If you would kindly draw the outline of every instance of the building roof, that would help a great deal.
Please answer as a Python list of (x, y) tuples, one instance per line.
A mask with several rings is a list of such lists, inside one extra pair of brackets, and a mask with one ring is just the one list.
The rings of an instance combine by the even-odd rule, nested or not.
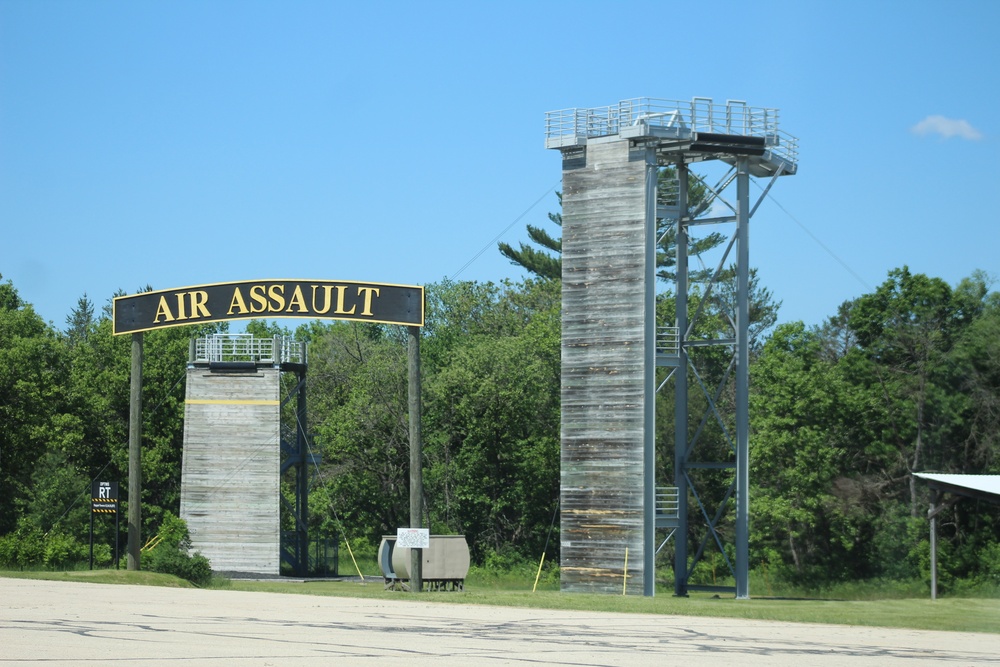
[(985, 500), (992, 502), (1000, 503), (1000, 475), (945, 474), (931, 473), (913, 473), (916, 477), (926, 480), (932, 489)]

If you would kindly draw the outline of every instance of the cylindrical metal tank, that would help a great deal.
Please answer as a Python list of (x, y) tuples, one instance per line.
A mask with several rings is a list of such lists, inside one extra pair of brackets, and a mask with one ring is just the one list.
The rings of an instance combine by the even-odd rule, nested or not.
[[(422, 579), (426, 581), (435, 580), (464, 580), (469, 570), (470, 558), (469, 548), (464, 535), (431, 535), (430, 540), (430, 548), (422, 550)], [(396, 536), (384, 536), (379, 549), (379, 564), (385, 577), (395, 579), (410, 579), (410, 549), (405, 547), (395, 548)]]

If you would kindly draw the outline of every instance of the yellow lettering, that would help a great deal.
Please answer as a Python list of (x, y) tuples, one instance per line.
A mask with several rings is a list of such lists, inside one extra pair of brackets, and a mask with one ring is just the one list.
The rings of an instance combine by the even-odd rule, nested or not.
[(163, 317), (164, 321), (169, 322), (175, 319), (171, 312), (164, 296), (161, 295), (154, 320), (154, 324), (160, 322), (160, 318)]
[(364, 295), (364, 306), (362, 315), (370, 316), (373, 314), (371, 310), (372, 293), (375, 297), (379, 297), (379, 288), (365, 287), (358, 287), (358, 296)]
[(296, 285), (291, 298), (289, 301), (289, 305), (286, 312), (292, 312), (293, 308), (297, 306), (299, 313), (306, 313), (308, 311), (300, 285)]
[(234, 291), (233, 297), (227, 315), (234, 315), (234, 309), (238, 309), (238, 313), (241, 315), (247, 314), (248, 310), (243, 296), (238, 286)]
[(191, 318), (206, 317), (212, 317), (207, 307), (208, 295), (206, 291), (194, 291), (188, 293), (191, 306)]
[(356, 305), (352, 306), (351, 310), (349, 311), (344, 310), (345, 292), (346, 287), (339, 284), (336, 288), (338, 292), (337, 301), (337, 307), (335, 314), (353, 315), (356, 309)]
[(257, 313), (266, 312), (268, 304), (264, 285), (253, 285), (250, 290), (250, 296), (255, 305), (251, 304), (250, 313)]
[(177, 305), (177, 309), (178, 313), (177, 318), (179, 320), (184, 320), (188, 319), (186, 312), (185, 306), (184, 295), (183, 293), (176, 294)]
[(284, 286), (280, 284), (270, 285), (268, 292), (269, 297), (273, 301), (269, 305), (269, 312), (279, 312), (285, 307), (285, 300), (283, 294)]
[[(320, 315), (327, 313), (330, 309), (331, 305), (331, 298), (332, 286), (330, 285), (316, 286), (318, 285), (312, 285), (312, 309), (315, 314)], [(324, 302), (324, 307), (322, 308), (318, 307), (316, 301), (317, 287), (321, 287), (325, 293)]]

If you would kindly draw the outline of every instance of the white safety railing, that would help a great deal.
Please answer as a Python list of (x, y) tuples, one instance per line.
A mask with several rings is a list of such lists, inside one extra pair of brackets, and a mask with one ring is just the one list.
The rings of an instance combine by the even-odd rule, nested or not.
[(657, 206), (675, 213), (679, 205), (680, 183), (679, 178), (675, 173), (673, 178), (668, 180), (663, 178), (661, 173), (661, 177), (658, 181), (657, 190)]
[(194, 357), (191, 361), (195, 363), (224, 363), (231, 362), (276, 363), (304, 363), (304, 345), (299, 342), (278, 336), (271, 338), (258, 338), (250, 334), (215, 334), (209, 337), (196, 339), (194, 349)]
[(650, 98), (636, 98), (622, 101), (615, 105), (583, 109), (575, 108), (546, 112), (546, 145), (552, 147), (573, 145), (575, 140), (620, 134), (623, 128), (641, 126), (676, 131), (679, 137), (694, 132), (761, 137), (765, 139), (765, 145), (774, 155), (791, 163), (798, 163), (798, 139), (779, 129), (779, 114), (776, 108), (751, 107), (741, 100), (729, 100), (724, 103), (716, 103), (710, 98), (697, 97), (688, 102)]
[(678, 487), (656, 487), (656, 514), (662, 518), (679, 518), (679, 494)]
[(680, 341), (680, 335), (678, 327), (665, 326), (657, 327), (656, 346), (656, 354), (663, 356), (675, 356), (679, 355)]

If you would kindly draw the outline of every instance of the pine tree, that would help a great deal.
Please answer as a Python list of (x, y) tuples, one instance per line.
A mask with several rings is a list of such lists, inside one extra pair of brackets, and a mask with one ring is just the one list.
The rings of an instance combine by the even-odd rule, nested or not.
[(95, 323), (94, 317), (95, 311), (93, 302), (89, 300), (88, 296), (85, 292), (79, 299), (77, 305), (66, 318), (66, 335), (71, 345), (86, 339)]
[[(528, 224), (527, 229), (530, 240), (542, 248), (541, 250), (521, 242), (517, 250), (503, 241), (498, 244), (498, 250), (514, 264), (518, 265), (540, 278), (550, 280), (561, 280), (561, 236), (557, 238), (544, 229)], [(659, 241), (657, 255), (658, 277), (665, 281), (673, 281), (675, 276), (672, 270), (676, 262), (676, 223), (672, 220), (661, 218), (657, 220)], [(659, 171), (657, 198), (658, 204), (666, 206), (677, 203), (678, 182), (677, 171), (672, 167), (665, 167)], [(707, 188), (692, 178), (688, 190), (688, 215), (693, 217), (702, 213), (707, 201)], [(713, 232), (703, 238), (690, 240), (689, 255), (697, 255), (707, 252), (723, 243), (727, 239), (721, 234)], [(692, 282), (705, 282), (711, 277), (711, 270), (705, 269), (698, 271), (692, 271), (689, 278)], [(562, 228), (562, 213), (548, 213), (549, 221)], [(560, 207), (562, 203), (562, 194), (557, 192)]]

